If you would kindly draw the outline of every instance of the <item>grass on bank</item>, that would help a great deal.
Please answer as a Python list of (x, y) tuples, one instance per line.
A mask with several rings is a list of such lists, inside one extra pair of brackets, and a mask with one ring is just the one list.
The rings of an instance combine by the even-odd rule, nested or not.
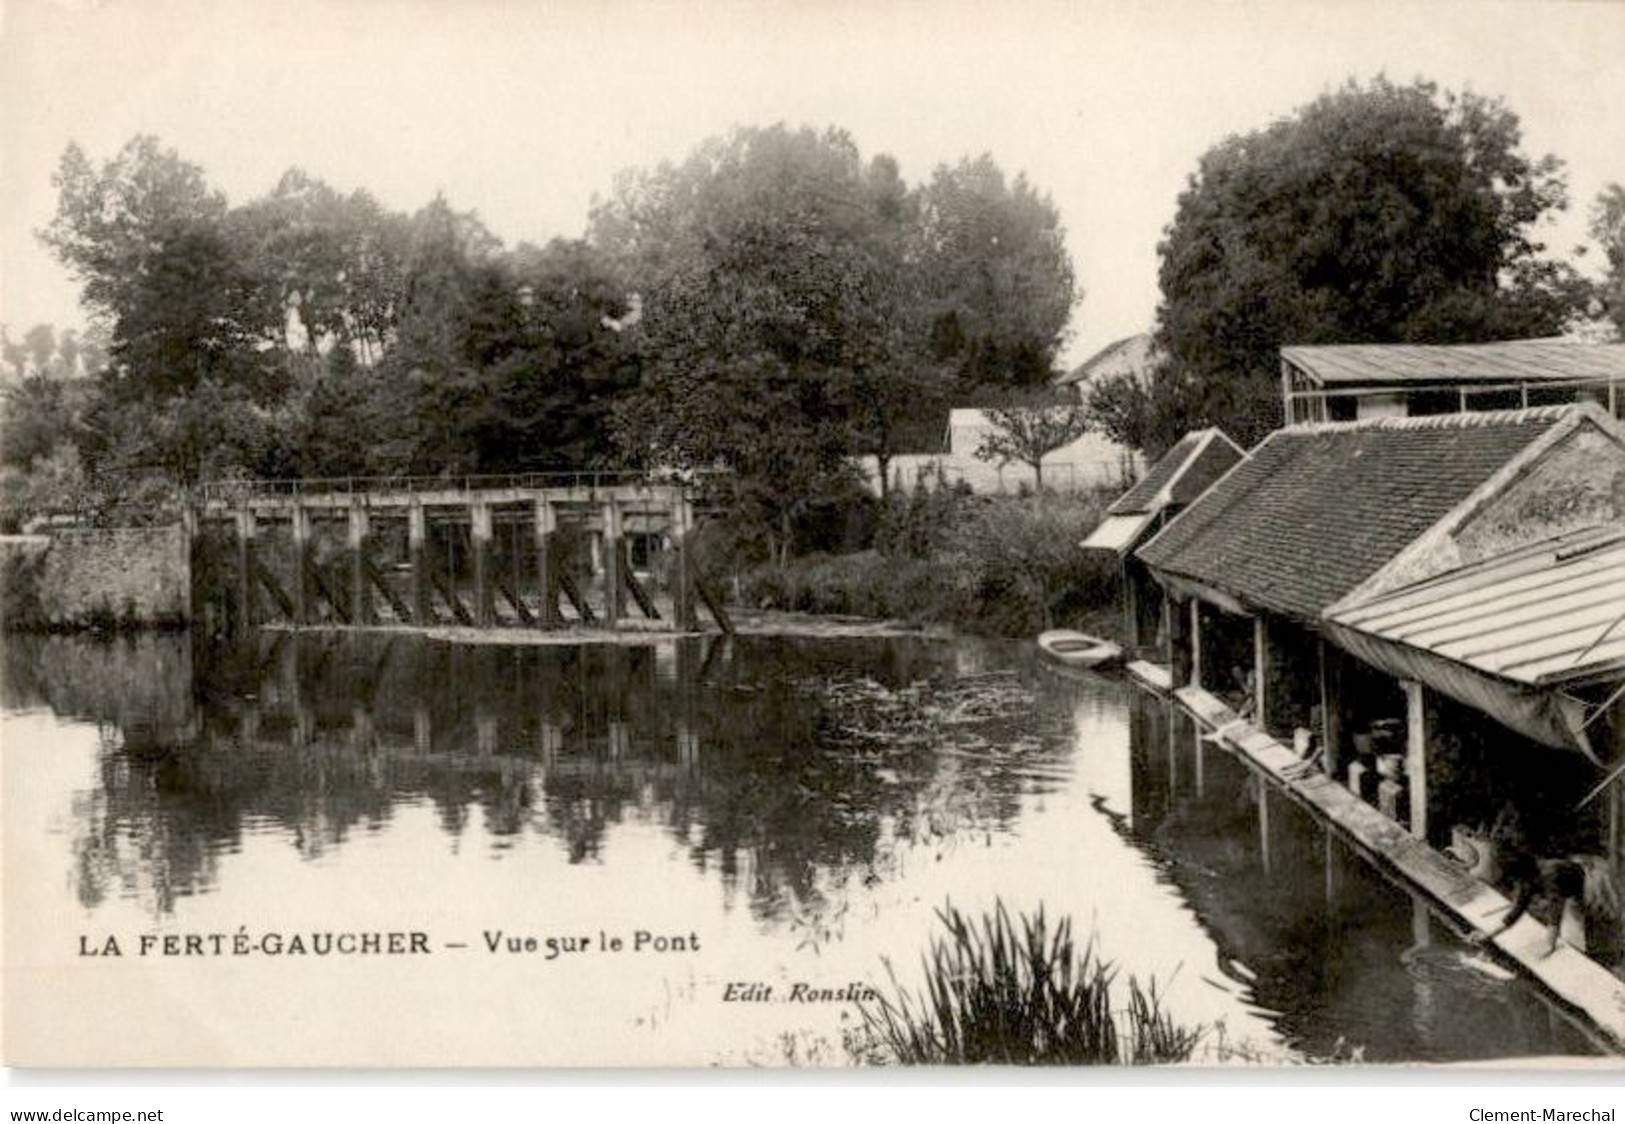
[(869, 1048), (878, 1058), (901, 1064), (1147, 1065), (1189, 1061), (1205, 1031), (1180, 1025), (1164, 1010), (1155, 983), (1143, 987), (1132, 975), (1121, 981), (1114, 965), (1102, 959), (1092, 939), (1080, 949), (1074, 942), (1069, 918), (1051, 925), (1041, 908), (1033, 915), (1012, 917), (1002, 902), (974, 921), (950, 905), (937, 914), (947, 934), (933, 937), (924, 961), (925, 987), (913, 995), (893, 980), (894, 993), (862, 1006)]

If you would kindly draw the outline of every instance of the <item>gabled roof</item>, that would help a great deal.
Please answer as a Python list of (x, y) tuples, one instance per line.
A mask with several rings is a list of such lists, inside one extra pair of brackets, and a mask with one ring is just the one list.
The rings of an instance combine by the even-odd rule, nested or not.
[(1155, 512), (1172, 503), (1182, 505), (1192, 502), (1215, 481), (1247, 454), (1218, 428), (1188, 432), (1154, 464), (1143, 477), (1108, 508), (1108, 514), (1117, 515), (1141, 512)]
[(1080, 384), (1102, 376), (1130, 373), (1142, 378), (1146, 375), (1155, 360), (1156, 350), (1151, 333), (1141, 333), (1119, 339), (1107, 345), (1071, 371), (1064, 372), (1053, 380), (1056, 385)]
[(1453, 660), (1477, 671), (1532, 687), (1604, 677), (1625, 669), (1625, 525), (1611, 524), (1560, 535), (1359, 603), (1333, 608), (1328, 620), (1374, 637)]
[(1325, 384), (1394, 384), (1515, 383), (1530, 381), (1625, 380), (1625, 344), (1593, 344), (1554, 338), (1460, 345), (1368, 344), (1282, 347), (1281, 359)]
[(1564, 420), (1594, 407), (1556, 407), (1306, 425), (1275, 431), (1137, 553), (1154, 570), (1206, 585), (1251, 606), (1315, 622), (1326, 608), (1343, 598)]

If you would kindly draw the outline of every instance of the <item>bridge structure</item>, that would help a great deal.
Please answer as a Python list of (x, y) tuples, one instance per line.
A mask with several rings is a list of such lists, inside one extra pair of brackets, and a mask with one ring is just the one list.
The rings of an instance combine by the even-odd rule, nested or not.
[[(703, 498), (696, 483), (608, 473), (538, 473), (502, 476), (359, 478), (215, 482), (203, 485), (188, 517), (195, 545), (229, 538), (234, 556), (230, 617), (240, 627), (269, 623), (426, 626), (452, 623), (482, 628), (591, 626), (649, 628), (631, 614), (683, 631), (698, 629), (701, 604), (724, 633), (734, 631), (729, 615), (694, 562), (692, 540)], [(648, 574), (666, 588), (658, 596), (637, 576), (629, 544), (634, 535), (650, 546)], [(583, 575), (577, 548), (584, 541), (591, 547), (591, 574)], [(601, 592), (594, 604), (588, 586)]]

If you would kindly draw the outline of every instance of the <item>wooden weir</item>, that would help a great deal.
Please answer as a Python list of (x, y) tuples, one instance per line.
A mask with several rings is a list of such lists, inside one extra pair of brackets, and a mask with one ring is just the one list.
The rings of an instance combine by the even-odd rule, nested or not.
[[(205, 484), (193, 511), (198, 537), (229, 525), (235, 549), (231, 618), (247, 628), (279, 618), (290, 624), (433, 625), (450, 622), (477, 627), (626, 626), (630, 603), (646, 621), (665, 621), (657, 598), (634, 571), (629, 536), (644, 535), (663, 566), (671, 609), (670, 627), (683, 632), (698, 628), (697, 604), (703, 604), (723, 632), (734, 631), (729, 616), (694, 564), (692, 545), (698, 503), (693, 485), (606, 474), (532, 474), (523, 476), (233, 482)], [(603, 603), (591, 605), (565, 541), (590, 542)], [(507, 551), (498, 547), (498, 527), (507, 529)]]

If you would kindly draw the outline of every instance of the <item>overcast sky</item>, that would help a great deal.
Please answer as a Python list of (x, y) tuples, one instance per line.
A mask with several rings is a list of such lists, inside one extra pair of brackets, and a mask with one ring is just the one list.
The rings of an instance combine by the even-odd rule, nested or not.
[(0, 0), (0, 320), (17, 332), (36, 322), (82, 323), (75, 286), (31, 235), (55, 210), (51, 174), (65, 144), (77, 139), (99, 163), (136, 132), (153, 132), (194, 162), (236, 203), (266, 191), (295, 163), (343, 190), (366, 186), (393, 208), (414, 210), (442, 189), (457, 208), (472, 209), (508, 243), (582, 234), (592, 194), (606, 191), (616, 170), (675, 157), (736, 123), (836, 124), (850, 130), (865, 154), (891, 152), (914, 183), (939, 163), (984, 151), (1052, 194), (1064, 221), (1083, 294), (1065, 357), (1074, 363), (1113, 339), (1149, 328), (1157, 302), (1155, 244), (1200, 153), (1227, 134), (1262, 126), (1351, 76), (1428, 77), (1447, 87), (1501, 96), (1523, 118), (1526, 152), (1556, 154), (1568, 161), (1573, 207), (1549, 240), (1564, 249), (1584, 240), (1584, 214), (1603, 183), (1625, 180), (1625, 2), (1449, 3), (898, 2), (660, 3), (427, 0)]

